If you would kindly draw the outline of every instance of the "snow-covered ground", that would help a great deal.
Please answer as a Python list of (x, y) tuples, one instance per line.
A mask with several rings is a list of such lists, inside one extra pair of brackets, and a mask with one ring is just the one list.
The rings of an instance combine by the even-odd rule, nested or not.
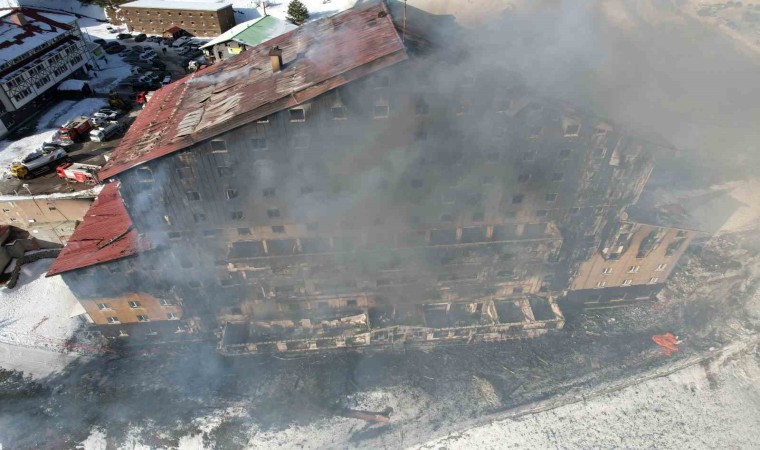
[(80, 324), (79, 319), (70, 317), (77, 300), (60, 277), (45, 278), (45, 274), (54, 259), (43, 259), (22, 266), (18, 284), (14, 289), (1, 288), (0, 293), (0, 342), (19, 345), (60, 350), (64, 348), (65, 341), (71, 337)]
[[(331, 15), (349, 8), (356, 4), (356, 0), (301, 0), (309, 11), (311, 20)], [(249, 0), (232, 0), (233, 6), (236, 13), (235, 18), (237, 23), (263, 16), (263, 9), (253, 7), (253, 1)], [(285, 20), (287, 16), (287, 8), (290, 0), (277, 0), (271, 2), (273, 5), (266, 8), (266, 13), (277, 18)]]
[(79, 115), (89, 115), (106, 105), (105, 100), (100, 98), (89, 98), (79, 101), (68, 100), (59, 102), (39, 117), (35, 134), (31, 135), (15, 141), (7, 140), (0, 140), (0, 175), (6, 176), (9, 164), (20, 159), (37, 148), (52, 137), (56, 129), (66, 121)]

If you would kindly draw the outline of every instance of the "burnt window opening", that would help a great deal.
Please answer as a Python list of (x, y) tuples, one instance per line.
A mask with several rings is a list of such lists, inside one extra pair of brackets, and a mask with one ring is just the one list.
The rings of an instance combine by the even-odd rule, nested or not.
[(233, 175), (233, 171), (232, 167), (218, 167), (218, 172), (219, 176), (229, 176)]
[(289, 110), (289, 121), (292, 122), (305, 122), (305, 112), (304, 108), (293, 108)]
[(284, 233), (285, 231), (285, 227), (281, 225), (276, 225), (271, 227), (273, 233)]
[(206, 217), (205, 214), (199, 213), (195, 213), (197, 214), (193, 214), (193, 218), (195, 223), (201, 223), (206, 221)]
[(229, 200), (236, 198), (238, 195), (238, 191), (239, 190), (230, 188), (225, 190), (225, 197), (228, 201)]
[(557, 200), (558, 194), (559, 193), (549, 193), (545, 194), (545, 201), (548, 202), (554, 202)]
[(153, 171), (148, 167), (140, 167), (136, 172), (138, 182), (147, 183), (152, 183), (154, 180)]
[(373, 109), (373, 117), (376, 119), (381, 119), (389, 117), (389, 106), (387, 105), (380, 104), (376, 104)]
[(347, 109), (343, 106), (336, 106), (331, 108), (332, 119), (335, 120), (346, 120), (347, 118)]
[(250, 228), (246, 227), (240, 227), (242, 228), (237, 228), (237, 231), (238, 235), (244, 236), (245, 235), (250, 235), (252, 234)]
[(531, 174), (529, 173), (523, 173), (518, 176), (518, 180), (516, 180), (520, 183), (528, 182), (531, 178)]
[(570, 124), (572, 125), (568, 125), (565, 129), (565, 136), (568, 137), (575, 137), (579, 135), (580, 127), (580, 125), (576, 124)]
[(256, 123), (263, 124), (269, 123), (269, 116), (267, 116), (256, 120)]
[(441, 221), (445, 222), (449, 222), (453, 221), (453, 216), (450, 214), (443, 214), (440, 219)]
[(606, 153), (606, 149), (604, 148), (595, 148), (592, 153), (592, 157), (596, 159), (599, 159), (604, 157)]
[(280, 216), (280, 210), (275, 208), (273, 208), (267, 210), (267, 214), (269, 218), (279, 218)]
[(425, 100), (423, 99), (419, 99), (416, 104), (415, 107), (415, 111), (417, 115), (425, 115), (429, 114), (429, 106)]
[(512, 204), (519, 204), (523, 202), (524, 198), (524, 194), (517, 194), (512, 197)]
[(564, 176), (564, 174), (560, 172), (556, 172), (552, 174), (552, 181), (555, 182), (559, 182), (563, 180)]
[(227, 149), (226, 141), (219, 139), (215, 140), (210, 141), (210, 147), (212, 151), (226, 151)]
[(168, 238), (172, 240), (180, 239), (182, 235), (181, 232), (177, 231), (173, 231), (167, 233)]
[(560, 151), (559, 156), (562, 159), (569, 159), (572, 152), (570, 149), (564, 149)]
[(480, 211), (473, 213), (472, 220), (475, 221), (483, 221), (485, 216), (484, 212)]
[(193, 176), (192, 168), (190, 167), (181, 167), (176, 170), (179, 178), (184, 180), (192, 178)]
[(346, 301), (346, 306), (349, 307), (354, 307), (358, 306), (358, 301), (355, 299), (350, 299)]
[(523, 293), (523, 287), (521, 286), (514, 286), (512, 292), (515, 294)]
[(231, 219), (234, 220), (242, 220), (244, 217), (243, 211), (232, 211), (231, 214)]
[(263, 197), (268, 198), (275, 197), (276, 193), (276, 188), (272, 187), (267, 188), (263, 189), (262, 193)]
[(204, 237), (217, 237), (219, 234), (219, 230), (217, 229), (210, 229), (208, 230), (203, 230), (202, 234), (203, 234)]
[(259, 151), (266, 150), (267, 146), (267, 140), (264, 138), (254, 138), (250, 140), (250, 142), (251, 146), (254, 151)]
[(549, 211), (541, 209), (543, 210), (537, 210), (535, 211), (535, 215), (538, 217), (546, 217), (548, 214), (548, 212)]

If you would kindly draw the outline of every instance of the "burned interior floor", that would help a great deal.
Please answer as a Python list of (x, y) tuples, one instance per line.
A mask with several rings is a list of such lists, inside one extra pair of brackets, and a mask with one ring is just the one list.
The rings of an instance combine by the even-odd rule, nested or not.
[[(0, 427), (14, 448), (70, 447), (84, 439), (93, 426), (108, 430), (109, 439), (118, 442), (138, 428), (143, 445), (175, 446), (179, 437), (200, 431), (193, 419), (234, 407), (244, 411), (206, 437), (220, 448), (245, 447), (250, 431), (311, 424), (340, 415), (344, 408), (356, 407), (352, 399), (375, 391), (391, 392), (399, 403), (388, 425), (370, 426), (359, 420), (345, 436), (335, 436), (334, 446), (353, 445), (371, 447), (412, 445), (434, 435), (473, 425), (499, 413), (535, 402), (624, 380), (723, 348), (726, 344), (757, 336), (757, 290), (760, 246), (756, 237), (748, 235), (710, 241), (703, 249), (690, 252), (664, 294), (667, 301), (628, 308), (584, 313), (567, 309), (565, 329), (543, 337), (499, 343), (445, 346), (426, 351), (414, 350), (385, 354), (330, 353), (287, 359), (264, 356), (222, 358), (211, 345), (200, 344), (178, 348), (121, 351), (72, 365), (66, 372), (35, 385), (4, 382), (0, 407)], [(668, 358), (652, 341), (652, 335), (672, 331), (684, 340), (679, 352)]]

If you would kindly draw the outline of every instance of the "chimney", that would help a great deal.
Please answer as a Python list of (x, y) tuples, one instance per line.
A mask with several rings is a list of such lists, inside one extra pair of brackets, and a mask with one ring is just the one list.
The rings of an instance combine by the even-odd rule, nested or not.
[(278, 47), (280, 46), (276, 46), (270, 50), (269, 54), (272, 66), (272, 71), (273, 73), (277, 72), (281, 70), (283, 65), (282, 56), (282, 50)]
[(21, 11), (18, 11), (12, 14), (11, 14), (9, 18), (10, 22), (11, 22), (19, 26), (23, 26), (27, 24), (27, 21), (25, 17)]

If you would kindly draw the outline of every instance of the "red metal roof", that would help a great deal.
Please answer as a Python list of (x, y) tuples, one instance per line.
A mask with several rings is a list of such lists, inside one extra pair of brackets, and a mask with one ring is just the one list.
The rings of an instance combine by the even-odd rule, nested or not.
[(119, 183), (108, 183), (102, 190), (80, 224), (74, 231), (67, 244), (56, 259), (48, 271), (46, 276), (50, 276), (123, 258), (150, 249), (150, 243), (135, 230), (119, 191)]
[[(303, 103), (321, 94), (408, 58), (407, 54), (384, 3), (373, 2), (360, 5), (336, 15), (312, 22), (272, 39), (237, 56), (210, 66), (156, 91), (112, 154), (111, 159), (100, 172), (101, 179), (106, 179), (146, 162), (182, 149), (278, 111)], [(284, 68), (273, 74), (269, 52), (274, 46), (281, 48)]]

